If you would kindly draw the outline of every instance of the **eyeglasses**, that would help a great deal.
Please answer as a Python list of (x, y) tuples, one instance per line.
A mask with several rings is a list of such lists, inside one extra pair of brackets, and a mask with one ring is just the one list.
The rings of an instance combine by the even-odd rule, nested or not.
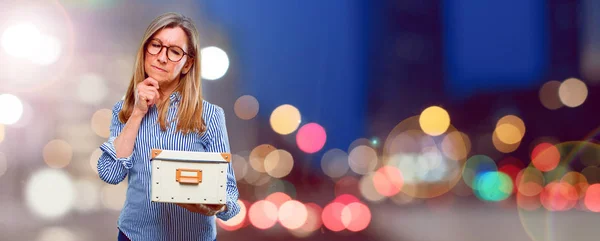
[(188, 55), (189, 57), (189, 54), (187, 53), (181, 48), (177, 46), (168, 46), (162, 45), (162, 42), (156, 39), (152, 39), (146, 46), (146, 50), (149, 54), (153, 55), (157, 55), (161, 52), (163, 48), (167, 48), (167, 58), (172, 61), (176, 62), (180, 61), (183, 57), (184, 55)]

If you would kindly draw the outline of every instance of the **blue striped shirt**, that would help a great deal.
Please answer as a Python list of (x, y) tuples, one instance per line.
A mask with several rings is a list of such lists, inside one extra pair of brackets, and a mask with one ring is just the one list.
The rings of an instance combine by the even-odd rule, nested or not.
[(201, 214), (193, 213), (174, 204), (151, 202), (150, 194), (151, 182), (151, 171), (150, 150), (154, 148), (170, 150), (218, 152), (230, 152), (228, 136), (224, 112), (222, 108), (203, 100), (203, 117), (207, 127), (206, 132), (202, 134), (193, 132), (187, 135), (176, 131), (177, 122), (175, 118), (181, 97), (180, 93), (176, 92), (170, 95), (170, 104), (167, 117), (168, 123), (166, 131), (161, 131), (160, 126), (157, 121), (158, 117), (157, 107), (152, 106), (142, 121), (135, 143), (133, 153), (128, 157), (117, 159), (114, 141), (122, 130), (125, 124), (119, 121), (118, 116), (123, 104), (123, 100), (116, 103), (113, 108), (113, 116), (108, 140), (100, 146), (102, 154), (98, 161), (98, 169), (99, 177), (104, 181), (111, 184), (118, 184), (128, 176), (128, 186), (126, 194), (126, 200), (120, 214), (117, 224), (119, 229), (133, 241), (144, 240), (152, 241), (156, 240), (175, 241), (211, 241), (216, 239), (216, 217), (226, 221), (239, 213), (240, 208), (237, 202), (239, 194), (233, 169), (230, 162), (227, 177), (227, 211), (209, 217)]

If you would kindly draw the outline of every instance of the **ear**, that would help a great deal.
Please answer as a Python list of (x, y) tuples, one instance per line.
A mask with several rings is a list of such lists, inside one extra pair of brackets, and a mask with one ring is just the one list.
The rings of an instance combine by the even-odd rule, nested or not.
[(186, 62), (186, 63), (182, 69), (182, 74), (187, 74), (193, 65), (194, 63), (194, 58), (188, 58)]

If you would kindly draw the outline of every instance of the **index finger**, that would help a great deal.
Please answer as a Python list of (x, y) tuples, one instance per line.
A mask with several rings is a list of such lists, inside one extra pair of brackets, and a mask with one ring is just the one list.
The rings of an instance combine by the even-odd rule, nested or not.
[(145, 82), (148, 84), (153, 86), (157, 89), (159, 89), (159, 86), (158, 81), (157, 81), (154, 79), (150, 77), (146, 79), (145, 79), (144, 83)]

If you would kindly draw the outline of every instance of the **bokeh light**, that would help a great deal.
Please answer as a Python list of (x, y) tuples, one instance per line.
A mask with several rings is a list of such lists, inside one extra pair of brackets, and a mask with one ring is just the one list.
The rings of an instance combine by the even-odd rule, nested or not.
[(532, 150), (531, 156), (532, 164), (538, 169), (545, 172), (551, 171), (557, 167), (560, 161), (561, 156), (559, 151), (557, 147), (551, 144), (547, 143), (540, 143)]
[(293, 199), (287, 194), (282, 192), (275, 192), (266, 197), (265, 200), (273, 204), (277, 209), (286, 202), (287, 202)]
[(376, 152), (373, 148), (369, 146), (362, 145), (358, 146), (351, 151), (348, 158), (350, 169), (354, 172), (358, 174), (364, 175), (370, 172), (374, 171), (377, 166), (378, 162), (378, 157)]
[(422, 130), (429, 135), (434, 136), (438, 136), (446, 132), (446, 131), (450, 125), (450, 117), (447, 111), (440, 107), (436, 106), (432, 106), (425, 109), (421, 114), (419, 119), (419, 123)]
[(55, 63), (59, 58), (61, 54), (62, 49), (60, 40), (54, 36), (48, 35), (41, 35), (35, 47), (35, 55), (31, 56), (30, 59), (33, 63), (41, 65), (49, 65)]
[(349, 153), (355, 148), (362, 145), (367, 146), (369, 146), (374, 147), (372, 141), (368, 139), (364, 138), (360, 138), (355, 140), (348, 146), (347, 153)]
[(547, 108), (547, 109), (554, 110), (561, 108), (563, 105), (559, 96), (559, 88), (562, 82), (554, 80), (553, 81), (549, 81), (547, 82), (540, 88), (539, 95), (540, 100), (543, 106)]
[(8, 164), (6, 156), (4, 153), (0, 152), (0, 177), (1, 177), (7, 172), (8, 168)]
[(246, 174), (243, 179), (247, 183), (255, 186), (259, 186), (267, 184), (272, 178), (272, 177), (265, 173), (262, 173), (257, 171), (253, 168), (248, 168), (248, 170)]
[(342, 211), (342, 216), (341, 218), (345, 228), (353, 232), (359, 232), (367, 228), (370, 223), (372, 217), (370, 210), (367, 206), (362, 203), (358, 202), (354, 202), (345, 206)]
[(255, 192), (258, 199), (264, 199), (269, 198), (272, 194), (277, 193), (282, 193), (286, 195), (289, 199), (293, 199), (297, 197), (297, 192), (296, 188), (294, 184), (286, 180), (271, 178), (269, 182), (263, 185), (255, 187)]
[(74, 204), (74, 208), (78, 211), (85, 213), (88, 213), (95, 210), (99, 206), (100, 202), (100, 185), (96, 182), (89, 180), (84, 179), (75, 181), (74, 186), (76, 193), (75, 198), (76, 202)]
[(126, 196), (127, 187), (129, 187), (126, 180), (120, 182), (120, 183), (116, 185), (108, 184), (104, 184), (101, 191), (101, 200), (103, 204), (107, 209), (115, 211), (120, 211), (123, 207), (125, 202)]
[(285, 104), (276, 108), (272, 113), (270, 117), (270, 124), (273, 130), (277, 133), (283, 135), (287, 135), (293, 133), (299, 126), (301, 122), (301, 116), (299, 110), (295, 107), (289, 104)]
[(374, 178), (375, 173), (373, 172), (369, 172), (368, 174), (363, 176), (360, 181), (359, 184), (359, 189), (361, 193), (361, 194), (365, 199), (370, 201), (376, 203), (383, 201), (385, 198), (385, 196), (379, 193), (375, 187)]
[(518, 148), (520, 145), (520, 139), (519, 142), (512, 144), (508, 144), (502, 141), (498, 138), (498, 132), (496, 131), (494, 131), (491, 137), (494, 148), (498, 151), (502, 153), (511, 153), (518, 149)]
[(567, 173), (561, 178), (560, 182), (562, 183), (566, 183), (572, 186), (576, 189), (574, 190), (576, 191), (579, 198), (583, 198), (585, 196), (587, 188), (589, 187), (589, 184), (586, 177), (582, 174), (578, 172), (576, 172), (572, 171)]
[(360, 196), (361, 194), (359, 188), (359, 181), (356, 177), (350, 176), (345, 176), (341, 178), (335, 183), (334, 189), (334, 193), (336, 197), (344, 194), (347, 194), (355, 196)]
[(486, 201), (497, 202), (502, 201), (508, 198), (513, 192), (513, 183), (510, 177), (506, 174), (502, 172), (494, 171), (489, 171), (478, 174), (473, 182), (473, 184), (476, 196), (481, 199)]
[(495, 132), (499, 140), (506, 144), (512, 145), (520, 142), (525, 134), (525, 130), (526, 131), (524, 122), (518, 117), (514, 115), (506, 115), (498, 120), (496, 125)]
[(278, 214), (279, 214), (277, 206), (271, 202), (266, 200), (260, 200), (251, 205), (248, 213), (249, 219), (252, 225), (257, 228), (263, 230), (268, 229), (274, 226), (278, 220)]
[(518, 159), (511, 156), (507, 156), (498, 163), (498, 170), (508, 175), (511, 179), (514, 185), (513, 186), (513, 192), (517, 192), (518, 188), (517, 177), (520, 171), (524, 169), (525, 165)]
[(249, 162), (251, 167), (256, 171), (261, 173), (265, 173), (266, 172), (265, 167), (265, 159), (267, 155), (276, 150), (276, 148), (271, 145), (267, 144), (261, 144), (253, 149), (250, 154), (249, 157)]
[(221, 228), (228, 231), (233, 231), (237, 230), (241, 228), (245, 225), (247, 218), (248, 211), (247, 206), (245, 201), (238, 199), (237, 202), (240, 208), (240, 210), (238, 214), (232, 218), (226, 221), (224, 221), (218, 218), (216, 219), (219, 226)]
[(47, 219), (56, 219), (63, 216), (72, 209), (75, 202), (75, 189), (72, 181), (69, 175), (64, 171), (57, 169), (43, 169), (34, 172), (27, 181), (25, 188), (25, 200), (28, 207), (33, 213), (42, 218)]
[(108, 138), (110, 135), (110, 125), (113, 115), (111, 110), (107, 109), (100, 109), (93, 114), (91, 121), (91, 127), (95, 134), (103, 138)]
[(323, 224), (326, 228), (334, 232), (338, 232), (342, 231), (346, 228), (342, 220), (342, 213), (346, 205), (338, 202), (332, 202), (327, 205), (324, 208), (321, 216)]
[(294, 161), (292, 156), (289, 152), (280, 149), (270, 152), (265, 158), (264, 164), (265, 170), (269, 175), (275, 178), (281, 178), (287, 176), (291, 171), (294, 165)]
[(294, 200), (290, 200), (282, 204), (279, 209), (278, 215), (280, 224), (284, 227), (288, 229), (297, 229), (301, 228), (306, 221), (308, 217), (308, 213), (307, 209), (304, 204), (298, 201)]
[(348, 159), (349, 157), (347, 153), (340, 149), (332, 149), (328, 151), (322, 156), (321, 163), (321, 168), (326, 175), (332, 178), (339, 178), (343, 176), (348, 172), (349, 168)]
[(5, 137), (5, 125), (1, 124), (0, 125), (0, 143), (2, 143), (4, 141)]
[(248, 172), (249, 165), (245, 158), (242, 156), (235, 154), (233, 154), (231, 163), (234, 170), (236, 181), (240, 181), (241, 180), (245, 177)]
[(66, 228), (62, 227), (48, 227), (50, 228), (45, 228), (38, 234), (36, 239), (34, 240), (37, 241), (55, 241), (59, 240), (64, 241), (74, 241), (81, 240), (75, 233)]
[(259, 108), (259, 103), (257, 99), (253, 96), (249, 95), (245, 95), (240, 97), (239, 97), (234, 104), (234, 111), (236, 115), (239, 118), (244, 120), (248, 120), (252, 119), (258, 114)]
[(583, 104), (587, 98), (588, 94), (588, 90), (586, 84), (582, 81), (578, 79), (574, 78), (569, 78), (561, 83), (558, 93), (561, 101), (565, 106), (572, 107), (577, 107)]
[(18, 58), (28, 58), (36, 54), (36, 48), (39, 43), (39, 41), (41, 34), (38, 28), (34, 24), (30, 23), (19, 23), (9, 27), (5, 29), (1, 37), (1, 42), (4, 49), (8, 54)]
[(307, 217), (306, 221), (300, 228), (291, 230), (292, 235), (301, 238), (305, 238), (309, 236), (314, 232), (322, 227), (323, 223), (321, 218), (322, 214), (322, 208), (318, 205), (314, 203), (307, 203), (305, 205), (307, 212)]
[(572, 209), (576, 204), (579, 197), (574, 187), (566, 183), (558, 182), (552, 182), (547, 184), (540, 194), (540, 200), (542, 204), (547, 210), (552, 211), (566, 211)]
[(89, 159), (89, 163), (92, 170), (96, 173), (98, 173), (98, 169), (97, 168), (99, 159), (103, 153), (103, 152), (100, 148), (96, 148), (91, 154)]
[(471, 150), (471, 142), (468, 136), (464, 133), (457, 131), (453, 131), (444, 136), (441, 144), (441, 148), (444, 155), (449, 158), (456, 161), (466, 159)]
[(320, 125), (316, 123), (308, 123), (300, 128), (296, 136), (296, 142), (300, 150), (304, 151), (303, 152), (311, 154), (319, 151), (322, 149), (326, 142), (327, 137), (325, 129)]
[(463, 169), (462, 175), (464, 182), (470, 187), (476, 190), (478, 186), (475, 184), (477, 177), (484, 174), (488, 172), (494, 172), (498, 171), (496, 163), (489, 157), (485, 155), (474, 155), (467, 160)]
[(216, 80), (221, 78), (226, 74), (230, 64), (230, 62), (226, 52), (218, 47), (213, 46), (209, 46), (201, 49), (201, 72), (202, 78), (209, 80)]
[(348, 205), (348, 204), (356, 202), (360, 202), (360, 200), (355, 196), (348, 194), (342, 194), (334, 199), (333, 202), (342, 203), (340, 204)]
[[(463, 168), (466, 158), (459, 160), (461, 149), (466, 153), (468, 143), (446, 141), (446, 144), (442, 144), (444, 137), (440, 136), (433, 137), (425, 133), (420, 126), (420, 116), (413, 116), (403, 120), (397, 124), (387, 137), (383, 147), (382, 164), (396, 167), (401, 170), (404, 182), (401, 192), (413, 198), (433, 198), (444, 194), (448, 192), (460, 181)], [(445, 132), (448, 134), (459, 131), (450, 124)], [(451, 149), (458, 145), (457, 152), (453, 152)], [(444, 147), (448, 153), (443, 154)], [(400, 204), (406, 200), (398, 200)]]
[(18, 97), (11, 94), (0, 94), (0, 124), (9, 125), (15, 124), (20, 119), (23, 114), (23, 104)]
[(397, 167), (387, 165), (380, 168), (374, 173), (373, 180), (373, 184), (375, 188), (378, 193), (384, 196), (389, 197), (393, 196), (399, 193), (402, 189), (404, 182), (404, 180), (401, 172)]
[(43, 157), (44, 161), (49, 167), (54, 168), (62, 168), (66, 166), (70, 163), (73, 156), (73, 149), (70, 144), (63, 140), (56, 139), (49, 142), (44, 146), (43, 151)]
[(86, 73), (79, 77), (79, 81), (76, 92), (77, 96), (82, 102), (93, 105), (98, 105), (102, 103), (106, 98), (108, 96), (109, 90), (105, 79), (99, 75), (94, 73)]
[(516, 179), (518, 191), (519, 193), (530, 197), (535, 196), (540, 194), (544, 186), (545, 182), (545, 178), (541, 171), (535, 168), (530, 166), (520, 171)]
[(585, 207), (589, 210), (593, 212), (600, 212), (600, 184), (596, 183), (597, 184), (590, 185), (587, 189), (584, 199)]

